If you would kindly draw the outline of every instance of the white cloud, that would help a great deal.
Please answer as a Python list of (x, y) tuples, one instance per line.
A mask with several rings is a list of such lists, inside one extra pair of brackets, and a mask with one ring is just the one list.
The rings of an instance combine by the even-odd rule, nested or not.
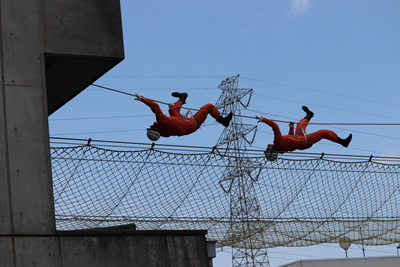
[(291, 14), (301, 14), (305, 12), (309, 9), (309, 1), (311, 0), (292, 0), (292, 3), (291, 8), (289, 12)]

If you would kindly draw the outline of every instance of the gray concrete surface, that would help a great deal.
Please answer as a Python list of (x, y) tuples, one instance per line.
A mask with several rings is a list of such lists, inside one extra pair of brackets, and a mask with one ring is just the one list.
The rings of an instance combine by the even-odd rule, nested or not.
[(1, 172), (0, 183), (7, 188), (6, 198), (1, 198), (2, 218), (0, 228), (0, 234), (50, 234), (55, 232), (52, 186), (51, 178), (46, 95), (44, 75), (43, 38), (40, 34), (41, 20), (38, 12), (39, 0), (14, 0), (0, 0), (1, 24), (2, 33), (0, 42), (2, 47), (0, 61), (2, 68), (2, 79), (0, 92), (2, 96), (0, 126), (0, 136), (3, 149), (0, 160), (2, 168)]
[(1, 83), (0, 144), (0, 175), (1, 194), (0, 201), (0, 234), (52, 234), (55, 230), (52, 185), (50, 163), (48, 127), (48, 111), (53, 112), (63, 105), (124, 58), (119, 0), (89, 0), (85, 1), (75, 0), (0, 0), (1, 23), (0, 58), (2, 79)]
[(46, 75), (48, 106), (48, 112), (51, 114), (117, 64), (124, 58), (120, 4), (119, 0), (47, 0), (43, 0), (43, 24), (44, 46), (46, 65)]
[[(25, 267), (29, 266), (52, 267), (60, 266), (65, 267), (133, 267), (208, 267), (207, 251), (205, 237), (206, 231), (125, 231), (91, 232), (85, 231), (72, 233), (61, 233), (51, 236), (28, 236), (0, 237), (0, 252), (1, 266)], [(15, 253), (12, 252), (15, 246)]]
[(177, 266), (188, 267), (207, 267), (208, 265), (206, 242), (205, 237), (206, 231), (158, 231), (112, 232), (105, 234), (98, 233), (92, 236), (89, 235), (79, 236), (79, 232), (76, 236), (62, 236), (60, 239), (60, 244), (63, 255), (63, 266), (74, 266), (78, 267), (97, 266), (132, 266), (155, 267), (173, 267)]

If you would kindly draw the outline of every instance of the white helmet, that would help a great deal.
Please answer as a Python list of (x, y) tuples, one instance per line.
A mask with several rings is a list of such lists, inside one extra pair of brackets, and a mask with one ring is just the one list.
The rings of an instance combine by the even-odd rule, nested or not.
[(147, 129), (147, 137), (152, 141), (157, 141), (160, 137), (160, 133), (158, 131)]
[(277, 152), (273, 150), (266, 150), (264, 153), (267, 160), (269, 161), (273, 161), (277, 160), (278, 156), (278, 152)]

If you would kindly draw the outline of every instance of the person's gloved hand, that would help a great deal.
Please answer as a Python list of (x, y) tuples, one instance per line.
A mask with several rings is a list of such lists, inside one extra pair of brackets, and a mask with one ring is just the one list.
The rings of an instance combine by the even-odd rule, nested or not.
[(140, 101), (142, 97), (140, 94), (135, 94), (135, 100), (139, 100)]
[(291, 121), (289, 123), (290, 128), (294, 128), (294, 123), (295, 122)]
[(256, 117), (258, 120), (258, 122), (262, 122), (263, 118), (262, 116), (256, 116)]

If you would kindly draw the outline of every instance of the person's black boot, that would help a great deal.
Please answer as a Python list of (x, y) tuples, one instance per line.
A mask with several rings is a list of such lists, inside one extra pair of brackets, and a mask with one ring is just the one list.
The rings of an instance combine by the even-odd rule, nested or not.
[(218, 120), (217, 118), (217, 122), (221, 123), (223, 126), (228, 127), (232, 118), (233, 115), (231, 111), (226, 117), (222, 117), (222, 115)]
[(303, 117), (309, 121), (311, 120), (311, 119), (314, 115), (314, 113), (309, 110), (308, 107), (304, 106), (302, 106), (303, 111), (307, 112), (306, 113), (306, 115), (307, 116)]
[(351, 134), (345, 139), (341, 139), (339, 136), (336, 142), (340, 144), (345, 147), (348, 147), (349, 144), (352, 139), (352, 134)]
[(181, 101), (184, 103), (182, 104), (186, 104), (186, 100), (188, 96), (189, 95), (185, 92), (183, 93), (173, 92), (171, 95), (174, 97), (178, 97), (180, 102)]

